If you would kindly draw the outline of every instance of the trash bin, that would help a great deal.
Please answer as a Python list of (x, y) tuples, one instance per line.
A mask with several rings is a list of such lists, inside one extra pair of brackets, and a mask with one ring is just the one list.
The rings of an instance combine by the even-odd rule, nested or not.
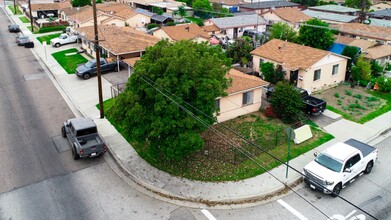
[(25, 48), (34, 48), (34, 42), (28, 42), (24, 44)]

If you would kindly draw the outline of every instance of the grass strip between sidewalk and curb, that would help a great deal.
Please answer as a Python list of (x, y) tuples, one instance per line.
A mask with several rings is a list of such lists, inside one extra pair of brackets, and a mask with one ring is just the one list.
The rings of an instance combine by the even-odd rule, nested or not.
[(30, 21), (27, 17), (23, 16), (19, 17), (19, 19), (24, 23), (30, 23)]
[[(16, 7), (16, 15), (22, 15), (23, 13), (18, 9), (20, 8)], [(8, 6), (9, 9), (12, 13), (13, 15), (15, 12), (14, 7), (10, 5), (11, 6)]]
[(69, 49), (57, 52), (52, 54), (52, 55), (56, 60), (68, 74), (74, 74), (78, 65), (84, 63), (86, 63), (88, 60), (84, 57), (76, 52), (78, 52), (79, 51), (75, 48), (70, 48), (72, 49)]
[(37, 38), (38, 42), (39, 41), (42, 45), (45, 40), (48, 46), (49, 44), (50, 46), (50, 40), (58, 37), (62, 34), (60, 33), (56, 33), (58, 34), (51, 34), (38, 37)]
[[(235, 181), (250, 178), (266, 172), (266, 170), (259, 166), (236, 150), (218, 151), (215, 159), (213, 155), (210, 147), (209, 154), (205, 154), (206, 149), (192, 154), (187, 158), (180, 161), (166, 161), (147, 150), (149, 148), (147, 144), (138, 142), (132, 139), (129, 134), (126, 134), (120, 126), (107, 115), (114, 102), (114, 98), (104, 101), (104, 106), (105, 116), (108, 120), (136, 151), (145, 160), (153, 166), (172, 175), (189, 179), (194, 180), (217, 182), (226, 181)], [(275, 119), (270, 120), (261, 118), (258, 113), (238, 117), (238, 119), (230, 122), (227, 126), (229, 127), (234, 126), (235, 130), (251, 141), (251, 136), (261, 137), (252, 141), (258, 146), (268, 147), (267, 152), (274, 155), (282, 161), (286, 163), (288, 156), (288, 147), (285, 129), (288, 126)], [(290, 147), (290, 160), (291, 160), (309, 151), (334, 138), (333, 136), (311, 125), (314, 122), (307, 122), (310, 126), (313, 134), (312, 138), (298, 145), (291, 142)], [(242, 144), (242, 148), (252, 152), (253, 159), (257, 161), (269, 170), (282, 164), (281, 162), (274, 159), (252, 146)], [(278, 129), (279, 140), (274, 140)], [(99, 109), (99, 103), (95, 106)], [(268, 138), (262, 138), (267, 134)], [(265, 141), (270, 137), (269, 142)], [(273, 145), (271, 148), (267, 144)], [(274, 148), (274, 142), (277, 143)], [(215, 146), (216, 149), (220, 146)]]

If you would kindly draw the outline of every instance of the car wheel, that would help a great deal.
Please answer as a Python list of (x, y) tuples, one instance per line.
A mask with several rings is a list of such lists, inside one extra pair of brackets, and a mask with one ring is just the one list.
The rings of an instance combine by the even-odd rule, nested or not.
[(83, 74), (83, 79), (84, 79), (86, 80), (90, 78), (90, 74), (86, 73), (87, 74)]
[(333, 190), (331, 195), (334, 197), (337, 197), (339, 195), (342, 188), (342, 187), (341, 183), (340, 183), (336, 185)]
[(60, 47), (60, 45), (61, 44), (57, 43), (56, 42), (55, 47), (59, 48), (57, 47)]
[(61, 130), (62, 134), (63, 137), (66, 138), (66, 135), (65, 126), (62, 126)]
[(73, 147), (72, 152), (73, 159), (76, 160), (80, 159), (80, 156), (77, 154), (76, 149), (77, 148)]
[(371, 171), (373, 167), (373, 161), (370, 161), (367, 165), (364, 171), (365, 174), (367, 174), (371, 173)]

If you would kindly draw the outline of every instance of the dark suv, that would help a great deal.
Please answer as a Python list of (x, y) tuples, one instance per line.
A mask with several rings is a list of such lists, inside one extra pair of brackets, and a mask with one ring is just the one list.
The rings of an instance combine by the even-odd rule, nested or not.
[(248, 30), (244, 30), (243, 32), (243, 36), (250, 36), (248, 37), (253, 38), (255, 36), (261, 37), (262, 36), (261, 32), (258, 31), (258, 33), (255, 29), (252, 29)]
[(20, 32), (20, 30), (19, 25), (15, 24), (12, 24), (8, 25), (8, 28), (10, 32), (14, 32), (15, 33)]

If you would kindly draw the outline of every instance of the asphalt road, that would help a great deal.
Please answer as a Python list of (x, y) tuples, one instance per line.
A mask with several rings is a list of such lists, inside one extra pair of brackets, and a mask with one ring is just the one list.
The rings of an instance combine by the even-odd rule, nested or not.
[(2, 22), (0, 26), (0, 47), (1, 51), (0, 60), (0, 178), (0, 193), (2, 193), (56, 176), (65, 174), (101, 163), (103, 160), (98, 159), (92, 160), (83, 160), (74, 162), (69, 151), (59, 152), (54, 144), (53, 139), (60, 135), (60, 129), (62, 121), (74, 116), (38, 62), (29, 49), (15, 45), (16, 34), (7, 32), (8, 19), (1, 9), (0, 18)]

